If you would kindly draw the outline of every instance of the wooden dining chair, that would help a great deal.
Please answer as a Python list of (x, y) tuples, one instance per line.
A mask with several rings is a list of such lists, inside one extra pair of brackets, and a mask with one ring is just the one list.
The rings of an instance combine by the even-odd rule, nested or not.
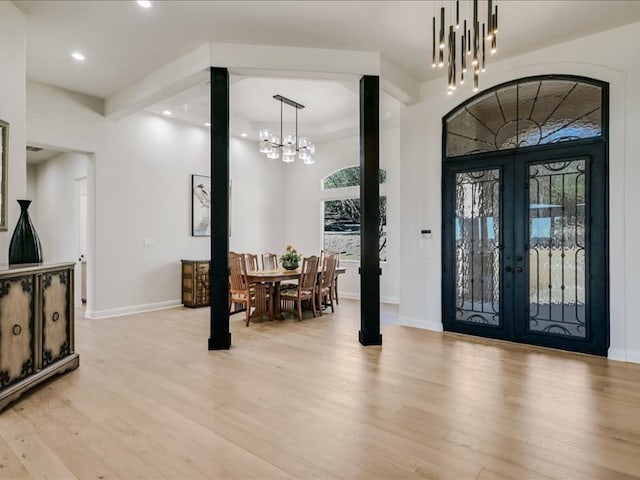
[(281, 311), (297, 314), (299, 322), (302, 320), (302, 301), (310, 301), (314, 319), (316, 315), (315, 298), (319, 256), (312, 256), (303, 258), (302, 266), (300, 268), (301, 273), (297, 288), (293, 289), (285, 290), (280, 293), (280, 297), (282, 305)]
[(254, 313), (267, 313), (267, 307), (269, 299), (268, 290), (266, 286), (258, 284), (251, 284), (247, 281), (246, 272), (245, 256), (231, 251), (229, 254), (230, 283), (229, 294), (229, 311), (231, 314), (231, 308), (233, 304), (243, 304), (246, 309), (246, 326), (249, 325), (251, 317), (251, 307), (254, 307)]
[(278, 266), (278, 259), (276, 254), (270, 253), (263, 253), (262, 256), (262, 260), (263, 270), (277, 270)]
[[(321, 258), (325, 258), (327, 256), (335, 256), (337, 260), (336, 265), (336, 272), (334, 275), (332, 286), (333, 299), (335, 300), (336, 304), (339, 304), (338, 291), (338, 275), (337, 270), (340, 266), (340, 252), (333, 250), (322, 250), (321, 254)], [(319, 264), (322, 265), (322, 263)]]
[(319, 308), (320, 314), (322, 317), (322, 310), (326, 300), (328, 300), (332, 313), (334, 312), (333, 297), (333, 286), (336, 273), (335, 273), (337, 265), (337, 257), (334, 255), (326, 255), (324, 258), (316, 289), (316, 301)]
[(251, 272), (258, 271), (259, 269), (258, 257), (257, 254), (246, 253), (244, 254), (245, 262), (246, 272)]

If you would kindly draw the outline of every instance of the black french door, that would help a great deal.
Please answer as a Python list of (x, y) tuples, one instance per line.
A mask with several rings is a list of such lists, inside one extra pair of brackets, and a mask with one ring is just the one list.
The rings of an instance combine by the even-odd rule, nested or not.
[(606, 356), (609, 341), (608, 299), (607, 192), (606, 143), (601, 141), (586, 141), (569, 145), (551, 145), (512, 152), (500, 151), (447, 160), (443, 165), (443, 325), (445, 330)]

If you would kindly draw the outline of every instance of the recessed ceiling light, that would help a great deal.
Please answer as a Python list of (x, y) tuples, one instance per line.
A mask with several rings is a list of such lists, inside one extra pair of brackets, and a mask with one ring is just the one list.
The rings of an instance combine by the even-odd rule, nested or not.
[(85, 56), (82, 53), (78, 52), (74, 52), (71, 54), (72, 58), (73, 58), (78, 61), (83, 61), (85, 60)]
[(146, 8), (150, 8), (152, 5), (151, 1), (147, 0), (138, 0), (137, 2), (140, 7)]
[(245, 132), (243, 132), (239, 135), (241, 135), (241, 137), (246, 137), (249, 135)]
[(209, 127), (211, 127), (211, 123), (206, 122), (205, 124), (204, 122), (204, 126)]
[(166, 116), (171, 116), (172, 114), (172, 112), (168, 110), (164, 110), (162, 113)]

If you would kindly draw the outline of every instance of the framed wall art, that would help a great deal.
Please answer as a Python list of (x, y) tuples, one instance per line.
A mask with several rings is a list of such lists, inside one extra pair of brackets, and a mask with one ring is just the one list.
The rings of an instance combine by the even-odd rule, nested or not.
[(210, 176), (194, 175), (192, 177), (192, 236), (211, 236), (210, 202)]
[(9, 123), (2, 120), (0, 120), (0, 231), (7, 231), (7, 180), (8, 150), (9, 128)]

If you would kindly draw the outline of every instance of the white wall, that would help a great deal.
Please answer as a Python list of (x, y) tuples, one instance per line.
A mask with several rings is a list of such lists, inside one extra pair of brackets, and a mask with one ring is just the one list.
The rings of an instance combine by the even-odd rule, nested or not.
[(24, 198), (31, 200), (34, 205), (38, 205), (37, 192), (37, 165), (27, 164), (27, 174), (26, 181), (27, 179), (26, 193), (26, 197)]
[[(209, 175), (209, 130), (145, 113), (138, 113), (118, 121), (107, 120), (101, 115), (102, 101), (35, 82), (28, 82), (27, 108), (29, 141), (59, 148), (94, 152), (87, 166), (89, 200), (88, 299), (86, 315), (100, 317), (181, 304), (180, 259), (209, 259), (210, 237), (191, 237), (191, 174)], [(284, 240), (284, 220), (279, 213), (283, 200), (281, 165), (272, 167), (261, 158), (254, 143), (232, 138), (230, 142), (230, 173), (232, 180), (232, 227), (231, 247), (240, 251), (278, 251)], [(42, 204), (43, 179), (38, 185), (38, 203)]]
[(26, 193), (26, 149), (25, 76), (26, 18), (11, 2), (0, 2), (0, 119), (9, 123), (8, 156), (8, 201), (7, 232), (0, 232), (0, 264), (6, 264), (8, 260), (8, 249), (12, 233), (19, 215), (19, 209), (16, 199), (23, 198)]
[(284, 166), (282, 162), (268, 159), (258, 151), (258, 142), (230, 137), (230, 177), (232, 182), (230, 251), (249, 252), (260, 255), (266, 252), (280, 253), (284, 249), (286, 220), (283, 211), (286, 190), (284, 180)]
[[(286, 243), (294, 246), (305, 255), (319, 255), (322, 245), (322, 179), (335, 171), (348, 166), (359, 165), (359, 137), (354, 136), (318, 144), (316, 148), (316, 163), (312, 165), (304, 165), (300, 160), (285, 166), (286, 189), (286, 205), (283, 210), (287, 219), (296, 219), (286, 224)], [(397, 303), (399, 296), (400, 246), (400, 204), (399, 200), (400, 178), (400, 131), (398, 127), (380, 130), (380, 167), (387, 170), (387, 182), (381, 189), (385, 189), (387, 194), (387, 261), (380, 264), (383, 272), (381, 279), (381, 301)], [(342, 261), (341, 266), (347, 267), (347, 273), (340, 277), (339, 286), (339, 294), (345, 297), (360, 298), (360, 278), (358, 272), (359, 263)], [(283, 251), (284, 245), (278, 251)]]
[[(640, 228), (635, 207), (640, 203), (640, 191), (635, 184), (640, 176), (640, 163), (637, 159), (640, 148), (640, 88), (640, 59), (636, 51), (637, 40), (640, 36), (640, 24), (636, 23), (503, 61), (492, 61), (480, 80), (482, 89), (514, 79), (541, 74), (575, 74), (610, 82), (610, 237), (611, 347), (608, 356), (618, 359), (640, 362), (640, 322), (636, 321), (636, 307), (634, 299), (640, 289), (640, 277), (636, 273), (640, 268), (640, 251), (636, 246)], [(440, 255), (441, 233), (441, 117), (471, 95), (470, 89), (459, 88), (454, 96), (446, 96), (443, 78), (422, 85), (422, 102), (406, 109), (402, 119), (402, 207), (401, 244), (403, 253), (400, 307), (401, 321), (405, 324), (437, 329), (441, 328), (441, 260)], [(433, 229), (434, 254), (432, 258), (421, 258), (419, 228)]]
[[(33, 201), (30, 207), (30, 216), (42, 245), (43, 258), (44, 262), (69, 261), (77, 262), (80, 254), (80, 213), (78, 180), (87, 177), (90, 159), (86, 154), (76, 153), (62, 153), (46, 161), (36, 165), (27, 165), (27, 197)], [(80, 304), (81, 271), (80, 264), (76, 263), (75, 275), (76, 293), (75, 297), (76, 305)]]
[(76, 261), (79, 249), (78, 242), (79, 215), (78, 194), (76, 190), (76, 179), (87, 177), (88, 158), (86, 154), (70, 153), (63, 153), (34, 167), (29, 165), (28, 185), (35, 184), (34, 197), (30, 209), (30, 215), (42, 244), (43, 258), (45, 262), (66, 261)]

